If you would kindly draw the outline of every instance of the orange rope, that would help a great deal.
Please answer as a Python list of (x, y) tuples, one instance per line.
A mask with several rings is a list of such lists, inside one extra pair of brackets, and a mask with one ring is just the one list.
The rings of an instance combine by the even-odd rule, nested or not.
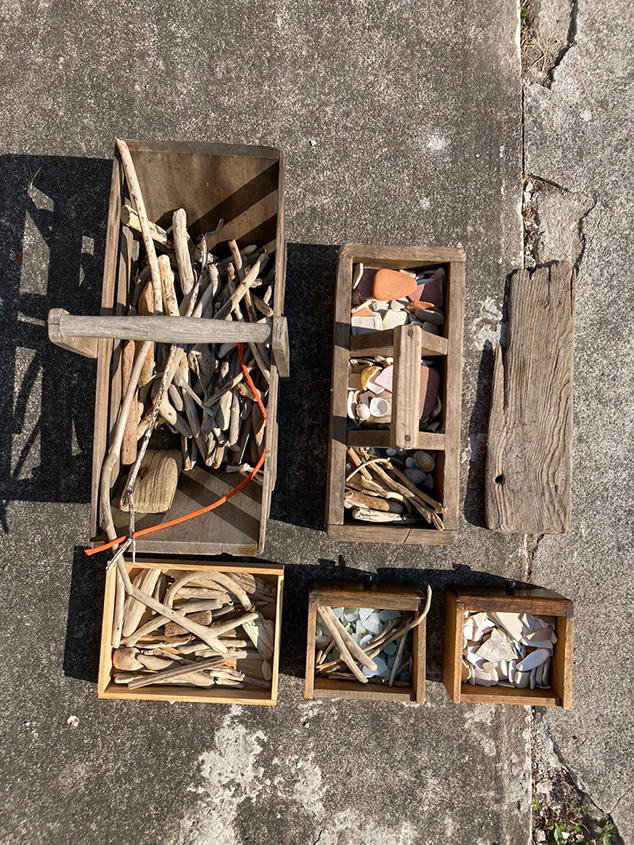
[[(235, 495), (249, 483), (264, 463), (266, 452), (263, 448), (262, 454), (250, 474), (227, 494), (208, 506), (169, 521), (142, 529), (134, 533), (136, 538), (141, 537), (181, 523), (209, 512), (223, 504)], [(238, 344), (238, 351), (243, 372), (263, 415), (263, 419), (266, 425), (267, 415), (259, 393), (253, 382), (244, 362), (242, 344)], [(109, 542), (94, 548), (84, 550), (87, 557), (108, 550), (126, 540), (129, 535), (124, 535)]]

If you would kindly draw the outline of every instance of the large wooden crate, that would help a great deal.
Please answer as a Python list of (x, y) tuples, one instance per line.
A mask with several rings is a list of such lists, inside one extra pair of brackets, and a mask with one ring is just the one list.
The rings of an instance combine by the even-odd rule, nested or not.
[[(196, 237), (215, 228), (220, 217), (224, 219), (222, 240), (235, 238), (240, 248), (252, 243), (265, 247), (275, 260), (274, 315), (283, 314), (285, 283), (284, 197), (283, 152), (274, 148), (192, 143), (150, 143), (128, 140), (150, 220), (169, 227), (173, 210), (184, 207), (191, 232)], [(214, 555), (229, 554), (240, 556), (261, 554), (264, 547), (267, 520), (276, 476), (277, 452), (277, 411), (279, 375), (273, 359), (271, 371), (263, 487), (252, 482), (223, 506), (205, 515), (139, 539), (138, 550), (145, 553)], [(106, 540), (99, 524), (99, 479), (117, 417), (121, 396), (120, 340), (99, 339), (98, 352), (91, 504), (91, 537), (94, 545)], [(172, 508), (164, 514), (138, 515), (137, 529), (168, 521), (211, 504), (236, 486), (236, 477), (197, 464), (191, 472), (181, 474)], [(125, 314), (127, 293), (118, 279), (120, 260), (120, 214), (125, 187), (121, 163), (116, 152), (113, 162), (103, 283), (101, 315)], [(126, 533), (127, 515), (114, 510), (115, 522)]]
[(199, 571), (203, 574), (210, 571), (235, 572), (247, 572), (269, 583), (276, 590), (275, 603), (262, 610), (263, 616), (274, 621), (274, 653), (271, 662), (272, 677), (269, 689), (247, 685), (242, 689), (234, 689), (227, 687), (198, 688), (172, 685), (151, 685), (136, 689), (129, 689), (124, 685), (116, 684), (112, 679), (112, 639), (116, 586), (116, 567), (108, 572), (106, 579), (98, 683), (98, 697), (105, 699), (146, 700), (257, 705), (275, 705), (277, 699), (280, 640), (284, 571), (282, 566), (250, 563), (243, 564), (227, 563), (220, 561), (210, 565), (192, 561), (172, 561), (148, 559), (133, 566), (128, 563), (128, 570), (132, 577), (144, 568), (157, 568), (165, 572), (169, 570)]
[[(573, 602), (555, 592), (539, 588), (520, 588), (510, 595), (498, 588), (449, 587), (446, 592), (446, 608), (444, 662), (444, 684), (452, 700), (456, 703), (516, 704), (534, 706), (558, 706), (570, 710), (572, 703), (572, 666), (574, 614)], [(553, 649), (550, 689), (513, 688), (496, 685), (490, 687), (462, 683), (461, 670), (463, 647), (463, 626), (466, 612), (478, 611), (523, 613), (556, 617), (556, 632), (558, 640)]]
[[(459, 249), (359, 244), (346, 244), (340, 251), (337, 271), (329, 444), (328, 483), (326, 510), (326, 531), (332, 539), (359, 542), (378, 542), (412, 545), (443, 545), (455, 542), (459, 521), (459, 488), (465, 264), (465, 252)], [(353, 267), (360, 262), (369, 268), (416, 269), (443, 267), (446, 273), (445, 306), (446, 321), (440, 335), (425, 334), (424, 357), (439, 357), (442, 361), (442, 397), (443, 403), (441, 432), (417, 432), (412, 448), (436, 451), (435, 486), (437, 497), (448, 510), (443, 516), (446, 531), (423, 527), (395, 526), (347, 521), (344, 505), (346, 446), (387, 447), (392, 444), (389, 430), (347, 430), (347, 374), (349, 357), (371, 353), (363, 335), (351, 337), (350, 319)], [(386, 343), (392, 343), (394, 336), (392, 331), (385, 331)]]

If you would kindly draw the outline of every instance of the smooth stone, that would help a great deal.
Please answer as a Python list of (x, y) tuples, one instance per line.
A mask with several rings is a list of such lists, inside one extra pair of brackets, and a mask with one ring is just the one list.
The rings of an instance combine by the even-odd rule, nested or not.
[(433, 475), (427, 474), (423, 480), (421, 486), (427, 490), (432, 491), (434, 487), (434, 480)]
[(351, 317), (351, 334), (355, 336), (376, 331), (380, 331), (382, 328), (382, 323), (380, 315), (374, 312), (371, 316), (356, 316)]
[(491, 617), (494, 621), (496, 623), (506, 631), (513, 640), (517, 641), (521, 639), (523, 625), (520, 614), (507, 612), (492, 612)]
[(545, 662), (550, 657), (551, 653), (548, 649), (539, 648), (528, 654), (517, 664), (517, 670), (525, 673)]
[(370, 419), (371, 413), (369, 407), (362, 403), (358, 403), (355, 408), (358, 419), (364, 421)]
[(440, 420), (435, 420), (435, 421), (427, 425), (426, 430), (429, 432), (436, 432), (440, 428), (441, 422)]
[(438, 396), (430, 417), (434, 418), (439, 416), (442, 410), (442, 402), (439, 396)]
[(424, 473), (420, 469), (416, 468), (407, 467), (404, 472), (404, 474), (413, 484), (418, 485), (422, 483), (425, 477)]
[(439, 333), (438, 327), (432, 324), (425, 320), (422, 324), (423, 330), (434, 335), (438, 335)]
[(425, 309), (423, 310), (416, 310), (415, 315), (416, 319), (420, 321), (421, 324), (426, 322), (436, 326), (441, 326), (445, 323), (445, 319), (444, 315), (430, 309)]
[(390, 308), (382, 319), (383, 330), (388, 330), (393, 329), (401, 325), (405, 325), (409, 319), (406, 311), (402, 310), (395, 310)]
[(398, 450), (394, 449), (386, 449), (386, 455), (389, 457), (393, 457), (397, 455), (398, 454)]
[(412, 468), (416, 467), (416, 463), (414, 457), (410, 456), (407, 456), (405, 462), (406, 467)]
[(372, 287), (372, 295), (375, 299), (383, 301), (389, 301), (405, 297), (412, 293), (417, 287), (416, 280), (406, 274), (393, 270), (383, 268), (377, 271), (374, 277)]
[(423, 451), (417, 451), (414, 456), (414, 461), (417, 467), (425, 472), (431, 472), (435, 467), (435, 462), (434, 457), (427, 452)]

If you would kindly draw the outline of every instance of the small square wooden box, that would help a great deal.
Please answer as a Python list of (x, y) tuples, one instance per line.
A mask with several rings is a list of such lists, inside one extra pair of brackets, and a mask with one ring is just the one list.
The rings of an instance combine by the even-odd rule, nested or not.
[[(522, 588), (509, 595), (499, 588), (472, 588), (450, 587), (446, 593), (445, 644), (444, 657), (444, 684), (452, 700), (456, 703), (483, 703), (516, 704), (535, 706), (558, 706), (570, 710), (572, 699), (573, 604), (573, 602), (556, 593), (540, 588)], [(554, 647), (551, 669), (550, 689), (523, 689), (497, 686), (488, 687), (461, 682), (461, 665), (463, 650), (463, 623), (467, 612), (495, 611), (534, 614), (556, 617), (556, 632), (558, 640)]]
[[(459, 249), (387, 245), (345, 244), (340, 251), (337, 272), (329, 445), (328, 484), (326, 514), (326, 531), (331, 538), (346, 541), (425, 545), (455, 543), (459, 521), (459, 489), (463, 327), (465, 271), (465, 252)], [(346, 446), (385, 447), (390, 446), (390, 431), (365, 429), (347, 431), (348, 362), (350, 357), (373, 353), (361, 336), (351, 337), (350, 319), (353, 267), (360, 262), (370, 268), (411, 269), (444, 267), (446, 274), (445, 309), (447, 319), (440, 335), (427, 334), (423, 356), (442, 359), (442, 402), (441, 429), (438, 433), (419, 432), (412, 448), (436, 451), (435, 488), (438, 498), (448, 510), (442, 517), (447, 530), (441, 531), (431, 527), (394, 526), (346, 521), (344, 505)], [(386, 343), (392, 342), (393, 332), (385, 330)]]
[(211, 571), (234, 572), (247, 572), (269, 583), (276, 591), (276, 601), (261, 611), (265, 617), (274, 621), (275, 628), (273, 657), (271, 661), (272, 675), (270, 689), (246, 686), (242, 689), (233, 689), (229, 687), (212, 687), (208, 689), (182, 686), (152, 685), (133, 690), (112, 681), (112, 633), (114, 614), (116, 579), (116, 569), (110, 569), (106, 578), (98, 684), (98, 697), (105, 699), (151, 700), (188, 702), (197, 702), (250, 705), (275, 705), (277, 700), (283, 580), (283, 567), (264, 564), (239, 564), (219, 562), (212, 564), (188, 561), (145, 560), (134, 565), (128, 564), (128, 570), (132, 575), (145, 568), (157, 568), (163, 571), (174, 570), (207, 572)]
[(420, 591), (411, 585), (396, 583), (374, 583), (367, 590), (361, 581), (329, 581), (319, 580), (311, 583), (309, 595), (305, 686), (304, 698), (358, 699), (392, 701), (410, 701), (425, 703), (425, 677), (426, 657), (425, 620), (413, 630), (412, 647), (413, 664), (410, 685), (406, 687), (390, 687), (386, 684), (369, 681), (366, 685), (355, 681), (339, 681), (315, 676), (315, 644), (317, 613), (317, 606), (365, 608), (419, 612), (422, 608), (423, 597)]

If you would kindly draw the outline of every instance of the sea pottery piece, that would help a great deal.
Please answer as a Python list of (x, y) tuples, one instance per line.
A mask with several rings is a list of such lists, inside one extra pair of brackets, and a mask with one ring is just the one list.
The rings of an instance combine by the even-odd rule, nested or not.
[(518, 688), (549, 689), (549, 671), (554, 645), (557, 641), (553, 622), (547, 622), (543, 617), (509, 612), (467, 612), (463, 625), (463, 657), (466, 668), (462, 673), (462, 682), (487, 686), (499, 684)]

